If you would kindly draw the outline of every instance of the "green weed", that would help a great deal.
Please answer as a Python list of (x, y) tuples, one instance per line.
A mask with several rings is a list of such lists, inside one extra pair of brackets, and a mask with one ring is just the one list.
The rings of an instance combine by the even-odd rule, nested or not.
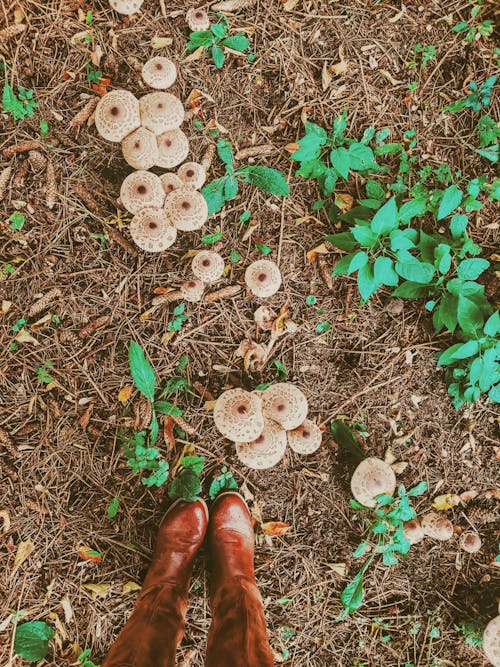
[(225, 61), (225, 56), (224, 47), (239, 52), (244, 52), (248, 50), (250, 46), (249, 40), (242, 32), (232, 36), (228, 36), (229, 26), (229, 21), (225, 15), (219, 14), (219, 22), (211, 25), (209, 30), (193, 32), (190, 35), (189, 40), (186, 46), (189, 51), (194, 51), (201, 47), (209, 51), (216, 68), (221, 69)]

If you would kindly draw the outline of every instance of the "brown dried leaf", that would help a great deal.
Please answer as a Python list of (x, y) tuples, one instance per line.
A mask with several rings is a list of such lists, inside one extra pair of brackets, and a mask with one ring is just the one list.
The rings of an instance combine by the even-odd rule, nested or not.
[(132, 394), (134, 390), (134, 386), (133, 385), (129, 385), (124, 387), (119, 391), (118, 396), (118, 401), (122, 403), (126, 403), (131, 397)]
[(261, 529), (264, 534), (271, 536), (281, 536), (285, 534), (290, 529), (290, 525), (286, 523), (282, 522), (267, 522), (261, 524)]
[(14, 340), (19, 343), (31, 343), (34, 345), (39, 345), (39, 343), (26, 329), (22, 328), (18, 333), (15, 338)]
[(267, 348), (263, 345), (252, 340), (244, 339), (240, 344), (234, 356), (244, 359), (244, 368), (247, 373), (251, 373), (260, 372), (263, 368), (267, 359)]
[(133, 581), (129, 581), (122, 585), (122, 594), (128, 594), (134, 592), (140, 591), (141, 590), (141, 586), (135, 582)]
[(202, 57), (204, 50), (205, 47), (201, 46), (200, 46), (188, 56), (185, 58), (183, 62), (186, 63), (193, 62), (198, 60)]
[(331, 83), (332, 77), (329, 70), (330, 70), (326, 62), (323, 64), (322, 73), (322, 87), (323, 91), (326, 91)]
[(98, 584), (89, 583), (87, 584), (82, 584), (81, 589), (89, 591), (93, 599), (103, 598), (107, 597), (108, 594), (111, 588), (111, 584), (102, 583)]
[(348, 70), (348, 62), (344, 60), (341, 60), (340, 62), (333, 65), (329, 68), (331, 72), (336, 75), (341, 75), (345, 74)]
[(318, 255), (321, 254), (329, 254), (330, 250), (328, 249), (324, 243), (323, 243), (318, 246), (307, 252), (306, 258), (307, 257), (307, 262), (312, 262), (316, 260)]
[(284, 11), (289, 12), (293, 11), (297, 5), (299, 1), (300, 0), (285, 0), (287, 1), (283, 2), (283, 7)]
[(11, 526), (11, 522), (10, 513), (8, 509), (3, 509), (1, 510), (0, 511), (0, 521), (2, 521), (2, 526), (1, 533), (6, 535), (9, 531)]
[(19, 543), (16, 554), (12, 570), (10, 575), (11, 579), (15, 574), (24, 561), (32, 554), (35, 549), (34, 543), (30, 540), (26, 540)]
[(175, 423), (171, 416), (164, 416), (163, 425), (163, 435), (166, 446), (167, 454), (169, 454), (175, 449), (176, 441), (174, 433), (174, 429)]

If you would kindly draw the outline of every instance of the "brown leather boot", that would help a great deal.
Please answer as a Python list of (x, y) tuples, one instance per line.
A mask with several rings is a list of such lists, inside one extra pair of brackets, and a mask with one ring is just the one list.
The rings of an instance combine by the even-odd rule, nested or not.
[(133, 613), (116, 640), (103, 664), (103, 667), (174, 667), (176, 650), (183, 636), (189, 584), (193, 563), (206, 534), (208, 522), (208, 509), (203, 501), (199, 500), (193, 503), (178, 501), (169, 508), (160, 525), (155, 552)]
[(274, 662), (267, 635), (262, 600), (256, 585), (254, 569), (254, 536), (250, 514), (242, 497), (236, 493), (224, 493), (217, 498), (212, 509), (208, 533), (210, 553), (213, 575), (211, 591), (211, 601), (213, 618), (208, 637), (206, 667), (272, 667)]

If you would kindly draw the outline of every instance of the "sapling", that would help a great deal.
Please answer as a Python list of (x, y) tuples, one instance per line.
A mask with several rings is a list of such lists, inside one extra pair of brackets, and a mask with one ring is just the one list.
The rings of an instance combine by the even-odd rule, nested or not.
[(231, 49), (232, 51), (243, 52), (248, 50), (250, 45), (248, 38), (242, 32), (232, 36), (228, 36), (229, 22), (226, 16), (222, 14), (218, 14), (219, 22), (211, 25), (209, 30), (196, 31), (191, 33), (187, 45), (187, 49), (191, 51), (195, 51), (201, 47), (210, 51), (211, 56), (216, 68), (221, 69), (225, 61), (225, 55), (224, 48)]

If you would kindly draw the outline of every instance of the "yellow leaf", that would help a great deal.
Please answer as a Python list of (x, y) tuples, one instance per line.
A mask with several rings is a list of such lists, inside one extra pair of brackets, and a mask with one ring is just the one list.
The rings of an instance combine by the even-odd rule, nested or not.
[(86, 19), (86, 12), (82, 11), (84, 10), (80, 8), (78, 8), (78, 19), (79, 21), (84, 23)]
[(14, 340), (19, 343), (31, 343), (35, 345), (39, 345), (39, 343), (28, 331), (23, 328), (18, 332)]
[(87, 584), (82, 584), (81, 588), (89, 591), (93, 599), (108, 597), (107, 596), (111, 588), (111, 584), (102, 583), (100, 584), (95, 584), (89, 583)]
[(280, 522), (266, 522), (261, 525), (262, 532), (267, 535), (274, 536), (282, 536), (290, 529), (290, 525), (286, 523)]
[(316, 259), (318, 254), (329, 254), (329, 250), (324, 243), (323, 243), (318, 246), (307, 252), (306, 258), (307, 257), (307, 262), (312, 262)]
[(289, 143), (285, 145), (284, 148), (287, 152), (292, 153), (296, 152), (300, 147), (300, 144), (296, 143)]
[(432, 505), (433, 508), (439, 511), (444, 511), (454, 507), (461, 504), (461, 499), (459, 495), (453, 494), (445, 494), (438, 496), (433, 500)]
[(347, 564), (342, 562), (338, 562), (340, 563), (329, 563), (327, 564), (328, 566), (333, 572), (341, 577), (346, 577), (348, 572)]
[(343, 60), (333, 65), (329, 68), (335, 75), (341, 75), (346, 73), (348, 69), (348, 62)]
[(147, 310), (140, 315), (140, 319), (143, 321), (145, 321), (149, 319), (156, 310), (156, 308), (155, 306)]
[(160, 37), (156, 36), (158, 37), (153, 37), (151, 40), (151, 47), (154, 49), (160, 49), (165, 48), (172, 45), (173, 41), (172, 38), (168, 37)]
[(12, 301), (2, 300), (2, 306), (1, 304), (0, 314), (5, 315), (3, 314), (7, 314), (10, 309), (12, 305)]
[(19, 542), (12, 570), (10, 575), (12, 578), (22, 564), (31, 554), (35, 550), (35, 546), (31, 540)]
[(210, 400), (212, 401), (206, 401), (204, 405), (204, 409), (210, 411), (211, 411), (214, 409), (216, 402), (215, 400)]
[(198, 60), (202, 57), (204, 50), (205, 47), (201, 46), (200, 46), (188, 56), (182, 61), (186, 63), (193, 62), (197, 60)]
[(118, 401), (122, 403), (126, 403), (131, 397), (132, 393), (134, 389), (133, 385), (129, 385), (124, 387), (119, 391), (118, 396)]
[(346, 211), (350, 210), (353, 206), (354, 200), (352, 196), (346, 193), (335, 193), (335, 205), (339, 207), (342, 211)]
[(14, 11), (14, 21), (16, 25), (22, 23), (22, 22), (25, 17), (24, 11), (20, 5), (17, 5)]
[(122, 590), (122, 594), (127, 594), (141, 590), (141, 586), (135, 582), (133, 581), (129, 581), (124, 584), (123, 585)]
[(299, 1), (300, 0), (287, 0), (283, 3), (283, 7), (284, 11), (290, 12), (294, 10), (297, 5)]

